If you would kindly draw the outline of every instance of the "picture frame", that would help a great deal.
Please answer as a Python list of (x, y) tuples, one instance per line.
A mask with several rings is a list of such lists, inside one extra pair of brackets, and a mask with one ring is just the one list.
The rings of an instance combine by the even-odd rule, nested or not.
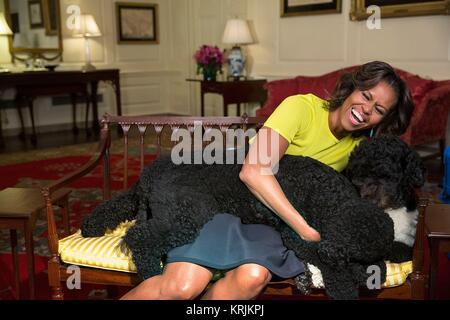
[(364, 20), (371, 16), (373, 13), (367, 12), (367, 8), (372, 5), (380, 6), (381, 12), (381, 18), (404, 17), (429, 15), (446, 14), (450, 14), (450, 0), (442, 0), (438, 1), (434, 0), (419, 1), (415, 0), (390, 0), (387, 5), (387, 1), (377, 0), (352, 0), (351, 4), (350, 19), (354, 21)]
[(28, 8), (30, 27), (31, 29), (42, 28), (44, 27), (44, 23), (42, 5), (42, 1), (40, 0), (29, 0), (28, 3)]
[(311, 15), (327, 14), (342, 13), (342, 0), (280, 0), (280, 17), (304, 16)]
[(43, 7), (44, 21), (46, 33), (46, 35), (52, 36), (53, 35), (58, 35), (58, 32), (60, 23), (59, 18), (59, 14), (55, 14), (59, 12), (60, 12), (59, 0), (42, 0), (43, 2)]
[(158, 8), (157, 4), (136, 3), (118, 2), (116, 4), (117, 28), (117, 40), (119, 44), (159, 44)]

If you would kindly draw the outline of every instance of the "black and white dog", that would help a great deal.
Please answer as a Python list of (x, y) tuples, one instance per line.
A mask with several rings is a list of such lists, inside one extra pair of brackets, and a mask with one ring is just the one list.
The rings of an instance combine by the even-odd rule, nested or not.
[[(393, 221), (394, 225), (394, 241), (392, 249), (388, 256), (384, 259), (387, 261), (398, 263), (412, 260), (413, 247), (415, 240), (416, 228), (418, 216), (418, 212), (417, 208), (408, 208), (405, 206), (395, 209), (388, 208), (385, 211)], [(303, 294), (307, 295), (311, 293), (311, 289), (316, 288), (323, 288), (325, 287), (321, 270), (311, 263), (306, 263), (306, 271), (297, 277), (296, 278), (296, 283), (297, 287)]]
[(294, 251), (300, 259), (321, 269), (328, 296), (338, 299), (353, 299), (358, 297), (358, 289), (365, 284), (368, 276), (366, 272), (368, 265), (378, 265), (384, 281), (386, 268), (384, 260), (392, 254), (394, 246), (394, 221), (384, 210), (389, 207), (395, 209), (405, 207), (412, 208), (415, 202), (413, 188), (424, 184), (424, 168), (418, 155), (397, 137), (385, 136), (364, 141), (351, 155), (345, 175), (311, 158), (298, 156), (285, 156), (281, 159), (276, 177), (288, 199), (312, 227), (321, 233), (321, 241), (317, 243), (305, 242), (276, 215), (255, 198), (239, 178), (240, 164), (227, 165), (175, 165), (170, 158), (161, 158), (155, 161), (144, 170), (136, 184), (126, 192), (96, 208), (91, 216), (84, 220), (81, 228), (83, 236), (102, 236), (107, 228), (113, 229), (122, 221), (137, 219), (136, 224), (128, 230), (123, 240), (131, 250), (139, 275), (144, 279), (161, 273), (160, 261), (169, 250), (194, 241), (203, 225), (217, 213), (226, 212), (239, 216), (244, 223), (261, 223), (270, 225), (279, 231), (286, 246)]
[[(345, 174), (357, 188), (363, 199), (371, 201), (384, 210), (394, 222), (394, 247), (387, 259), (393, 262), (402, 262), (411, 260), (418, 214), (416, 196), (413, 187), (421, 187), (425, 182), (425, 168), (418, 155), (399, 139), (392, 137), (384, 137), (367, 141), (364, 148), (357, 148), (351, 156)], [(376, 154), (369, 149), (379, 149), (378, 140), (383, 140), (386, 149)], [(362, 170), (366, 174), (360, 174)], [(357, 159), (365, 159), (360, 161)]]

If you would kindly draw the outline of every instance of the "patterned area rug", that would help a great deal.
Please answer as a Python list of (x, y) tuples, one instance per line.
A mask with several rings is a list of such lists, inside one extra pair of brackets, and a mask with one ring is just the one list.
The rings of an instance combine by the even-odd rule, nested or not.
[[(0, 189), (11, 187), (41, 187), (74, 171), (88, 161), (90, 157), (86, 156), (69, 156), (16, 164), (0, 166)], [(69, 198), (71, 231), (78, 229), (84, 216), (90, 213), (102, 201), (102, 194), (101, 189), (103, 181), (102, 168), (99, 166), (90, 173), (75, 183), (69, 186), (72, 190)], [(46, 273), (49, 252), (47, 238), (47, 223), (44, 209), (38, 217), (34, 231), (34, 239), (36, 266), (36, 282), (40, 283), (36, 291), (39, 299), (50, 299)], [(13, 281), (9, 230), (0, 229), (0, 299), (15, 299), (15, 291), (12, 287)], [(123, 189), (123, 178), (122, 174), (123, 162), (123, 157), (118, 155), (111, 155), (111, 184), (113, 195)], [(24, 242), (22, 232), (18, 230), (18, 244), (19, 250), (22, 293), (27, 291), (26, 278), (27, 280)], [(133, 184), (137, 179), (140, 172), (140, 162), (138, 157), (131, 157), (128, 162), (129, 172), (128, 185)], [(97, 298), (98, 292), (93, 288), (89, 291), (77, 292), (78, 296), (86, 298), (90, 296)], [(57, 209), (55, 215), (57, 225), (62, 228), (62, 219)], [(149, 163), (154, 159), (154, 155), (147, 155), (144, 163)], [(99, 294), (104, 295), (102, 290)]]
[[(8, 187), (39, 187), (62, 177), (75, 170), (88, 161), (90, 155), (96, 149), (96, 143), (21, 153), (0, 156), (0, 189)], [(72, 231), (78, 229), (84, 216), (91, 212), (102, 199), (102, 171), (100, 166), (71, 186), (72, 190), (69, 201), (71, 211), (70, 223)], [(36, 263), (37, 299), (49, 299), (50, 297), (47, 281), (47, 262), (49, 254), (47, 242), (47, 226), (45, 213), (42, 212), (37, 221), (34, 236)], [(0, 299), (15, 299), (15, 294), (13, 285), (9, 230), (0, 230)], [(119, 192), (123, 187), (123, 178), (121, 174), (123, 166), (123, 158), (117, 154), (124, 148), (120, 142), (114, 140), (112, 150), (111, 162), (112, 184), (113, 194)], [(66, 295), (66, 299), (93, 299), (106, 297), (104, 287), (98, 287), (86, 286), (84, 290)], [(439, 177), (435, 177), (421, 189), (421, 196), (428, 198), (434, 202), (440, 202), (438, 196), (441, 191)], [(136, 144), (129, 147), (130, 154), (129, 165), (129, 184), (134, 183), (138, 177), (140, 164), (137, 156), (139, 152)], [(18, 234), (21, 266), (22, 292), (26, 291), (27, 287), (23, 236), (20, 231)], [(152, 153), (156, 149), (147, 143), (146, 154)], [(56, 210), (55, 215), (57, 224), (61, 225), (60, 215)], [(145, 158), (145, 163), (149, 163), (155, 157), (150, 155)], [(31, 158), (34, 162), (28, 162)]]
[[(0, 166), (0, 176), (2, 176), (0, 183), (0, 189), (14, 186), (17, 187), (41, 187), (70, 173), (77, 169), (89, 160), (89, 156), (70, 156), (65, 157), (5, 166)], [(78, 228), (83, 217), (91, 211), (102, 199), (102, 191), (103, 177), (101, 165), (88, 174), (69, 186), (72, 190), (69, 199), (70, 210), (71, 214), (70, 219), (71, 228)], [(42, 211), (37, 222), (35, 230), (35, 254), (47, 256), (48, 252), (46, 237), (46, 229), (47, 225), (46, 220), (45, 211)], [(113, 194), (120, 191), (123, 187), (123, 178), (122, 174), (123, 162), (123, 157), (116, 155), (112, 155), (110, 168), (111, 172), (111, 185)], [(128, 185), (132, 184), (137, 180), (140, 170), (140, 163), (138, 158), (133, 157), (128, 160), (129, 176)], [(9, 252), (9, 232), (6, 230), (1, 230), (0, 237), (0, 252)], [(153, 155), (148, 155), (145, 159), (146, 164), (155, 158)], [(55, 217), (59, 224), (60, 216), (56, 210)], [(23, 250), (23, 241), (22, 239), (20, 245)]]
[(66, 156), (75, 155), (88, 155), (92, 154), (95, 150), (97, 143), (87, 143), (85, 144), (80, 144), (69, 146), (41, 149), (31, 151), (27, 151), (4, 154), (0, 154), (0, 166), (23, 163), (31, 161), (51, 159), (58, 158)]
[[(0, 154), (0, 166), (23, 163), (31, 161), (44, 160), (76, 155), (90, 156), (94, 153), (99, 143), (95, 142), (93, 143), (77, 144), (75, 145), (50, 148), (4, 154)], [(156, 137), (149, 135), (145, 141), (145, 152), (148, 154), (154, 154), (156, 151)], [(111, 149), (111, 154), (122, 154), (124, 149), (123, 141), (119, 139), (112, 140)], [(139, 153), (138, 140), (131, 137), (134, 136), (130, 134), (130, 143), (128, 148), (129, 154), (137, 156)], [(170, 137), (166, 132), (162, 137), (162, 150), (169, 150), (171, 146)]]

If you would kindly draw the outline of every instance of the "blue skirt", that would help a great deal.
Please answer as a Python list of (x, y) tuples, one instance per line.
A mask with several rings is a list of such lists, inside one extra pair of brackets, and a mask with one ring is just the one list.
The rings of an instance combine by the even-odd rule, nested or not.
[(260, 224), (242, 224), (240, 218), (226, 213), (214, 215), (213, 219), (204, 225), (195, 241), (193, 243), (172, 249), (167, 255), (166, 263), (177, 262), (190, 262), (210, 268), (221, 270), (225, 270), (232, 269), (242, 264), (249, 263), (253, 263), (261, 265), (270, 270), (270, 272), (280, 278), (289, 278), (304, 272), (305, 268), (303, 263), (296, 257), (293, 251), (286, 248), (283, 243), (280, 234), (272, 227)]

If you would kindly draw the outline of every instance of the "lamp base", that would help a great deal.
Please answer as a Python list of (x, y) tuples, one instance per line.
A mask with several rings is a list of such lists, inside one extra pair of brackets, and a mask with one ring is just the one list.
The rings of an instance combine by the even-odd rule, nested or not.
[(83, 65), (81, 69), (84, 72), (96, 70), (96, 67), (89, 63), (84, 65)]
[(243, 76), (244, 67), (245, 63), (245, 57), (240, 47), (236, 46), (231, 49), (229, 56), (228, 54), (228, 56), (227, 60), (229, 67), (229, 73), (233, 78), (238, 79)]

